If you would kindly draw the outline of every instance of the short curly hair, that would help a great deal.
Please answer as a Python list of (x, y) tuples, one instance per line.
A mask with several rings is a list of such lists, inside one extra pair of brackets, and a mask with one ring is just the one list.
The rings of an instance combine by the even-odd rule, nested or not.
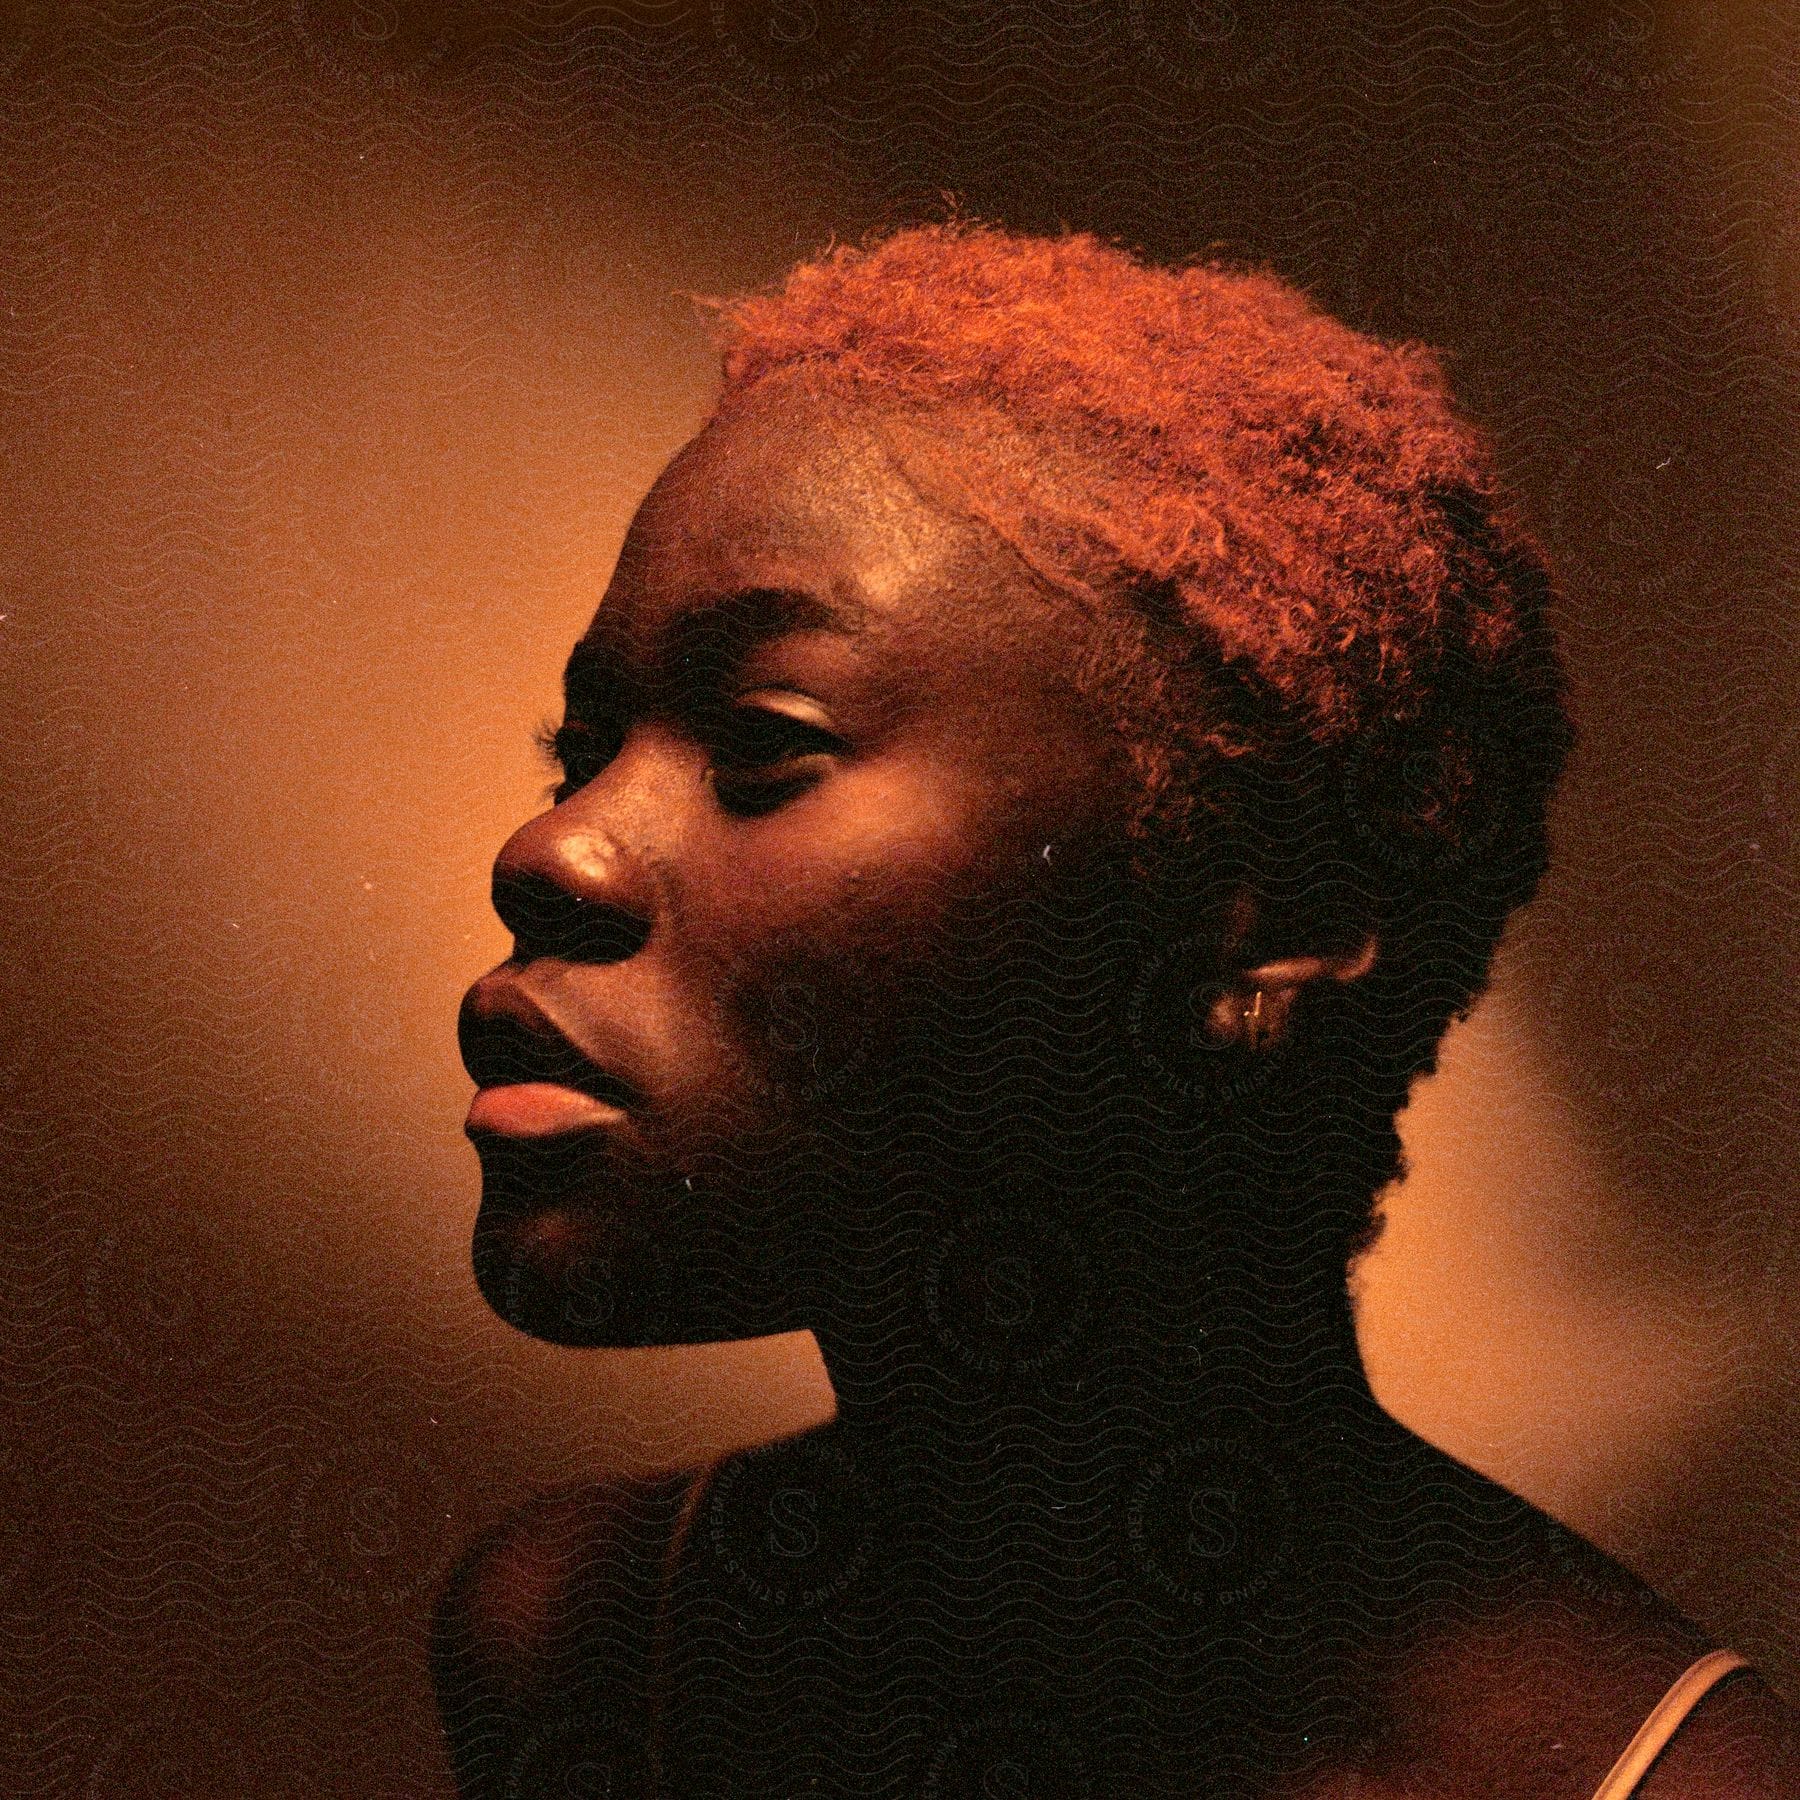
[[(1534, 892), (1545, 863), (1545, 807), (1569, 743), (1562, 679), (1545, 616), (1553, 594), (1543, 558), (1501, 495), (1485, 439), (1455, 411), (1439, 358), (1422, 345), (1384, 343), (1341, 324), (1272, 272), (1211, 261), (1159, 267), (1086, 233), (1040, 238), (957, 219), (834, 250), (791, 271), (775, 290), (721, 304), (725, 412), (770, 377), (793, 372), (926, 423), (903, 457), (907, 471), (995, 530), (1035, 571), (1124, 630), (1101, 672), (1146, 777), (1143, 829), (1164, 846), (1204, 836), (1209, 867), (1229, 866), (1293, 915), (1330, 927), (1363, 920), (1381, 932), (1383, 976), (1344, 1025), (1359, 1034), (1358, 1081), (1389, 1125), (1373, 1169), (1378, 1185), (1399, 1166), (1391, 1119), (1449, 1023), (1481, 989), (1506, 915)], [(1386, 1039), (1385, 1076), (1370, 1066), (1370, 1043)]]

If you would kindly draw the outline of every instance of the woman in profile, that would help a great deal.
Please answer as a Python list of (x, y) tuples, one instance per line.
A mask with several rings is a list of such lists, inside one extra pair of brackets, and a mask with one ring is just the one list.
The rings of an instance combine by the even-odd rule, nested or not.
[(501, 850), (494, 895), (515, 951), (469, 992), (461, 1024), (484, 1180), (475, 1272), (502, 1316), (555, 1343), (629, 1346), (814, 1331), (838, 1399), (830, 1425), (680, 1477), (559, 1494), (526, 1509), (470, 1552), (440, 1606), (435, 1673), (457, 1778), (467, 1796), (1516, 1796), (1539, 1800), (1731, 1800), (1793, 1791), (1788, 1715), (1758, 1678), (1596, 1550), (1384, 1415), (1358, 1356), (1347, 1277), (1401, 1162), (1394, 1120), (1543, 871), (1545, 807), (1568, 741), (1543, 570), (1427, 352), (1361, 337), (1267, 273), (1150, 266), (1084, 235), (1045, 240), (959, 224), (915, 229), (796, 269), (777, 292), (727, 306), (722, 398), (641, 506), (598, 614), (569, 659), (554, 804)]

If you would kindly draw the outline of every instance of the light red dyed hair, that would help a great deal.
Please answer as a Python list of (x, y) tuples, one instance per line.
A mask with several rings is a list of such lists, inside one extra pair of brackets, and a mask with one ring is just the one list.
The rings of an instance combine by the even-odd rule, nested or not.
[(1242, 869), (1294, 912), (1373, 919), (1387, 942), (1386, 1023), (1398, 1007), (1412, 1022), (1393, 1046), (1399, 1094), (1482, 983), (1504, 916), (1534, 890), (1544, 863), (1544, 808), (1567, 744), (1561, 676), (1543, 617), (1551, 589), (1542, 559), (1502, 498), (1483, 436), (1456, 413), (1438, 356), (1420, 345), (1383, 343), (1339, 323), (1273, 273), (1208, 263), (1158, 267), (1087, 234), (1036, 238), (962, 221), (913, 228), (800, 265), (773, 291), (722, 304), (724, 409), (784, 373), (861, 395), (899, 428), (903, 466), (961, 510), (990, 524), (1043, 578), (1126, 626), (1129, 646), (1104, 671), (1140, 744), (1155, 814), (1190, 831), (1198, 815), (1230, 822)]

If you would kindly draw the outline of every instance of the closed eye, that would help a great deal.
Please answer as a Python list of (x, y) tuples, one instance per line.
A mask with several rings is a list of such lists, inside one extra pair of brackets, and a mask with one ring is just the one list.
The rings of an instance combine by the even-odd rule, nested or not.
[(752, 816), (768, 812), (815, 784), (828, 771), (825, 759), (847, 751), (847, 741), (827, 724), (823, 710), (801, 695), (778, 694), (751, 702), (743, 698), (726, 709), (707, 733), (715, 790), (727, 811)]
[[(824, 713), (804, 697), (783, 695), (759, 704), (738, 703), (725, 708), (703, 731), (716, 791), (727, 810), (746, 815), (765, 813), (812, 785), (825, 771), (817, 759), (844, 752), (848, 742), (823, 722)], [(624, 735), (620, 727), (569, 717), (559, 723), (543, 722), (533, 736), (542, 761), (558, 779), (545, 791), (545, 799), (558, 805), (597, 777), (618, 754)]]
[(842, 739), (825, 728), (780, 712), (759, 708), (734, 708), (717, 736), (713, 749), (715, 766), (724, 769), (762, 769), (791, 757), (838, 751), (844, 747)]

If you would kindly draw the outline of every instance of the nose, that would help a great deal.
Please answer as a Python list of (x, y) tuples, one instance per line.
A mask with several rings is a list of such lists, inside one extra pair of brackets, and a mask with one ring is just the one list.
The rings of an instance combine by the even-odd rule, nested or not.
[(493, 905), (515, 941), (514, 958), (521, 962), (543, 957), (582, 962), (617, 963), (637, 954), (651, 934), (656, 910), (654, 884), (643, 854), (627, 848), (601, 821), (585, 814), (581, 795), (522, 826), (500, 851), (493, 873)]

